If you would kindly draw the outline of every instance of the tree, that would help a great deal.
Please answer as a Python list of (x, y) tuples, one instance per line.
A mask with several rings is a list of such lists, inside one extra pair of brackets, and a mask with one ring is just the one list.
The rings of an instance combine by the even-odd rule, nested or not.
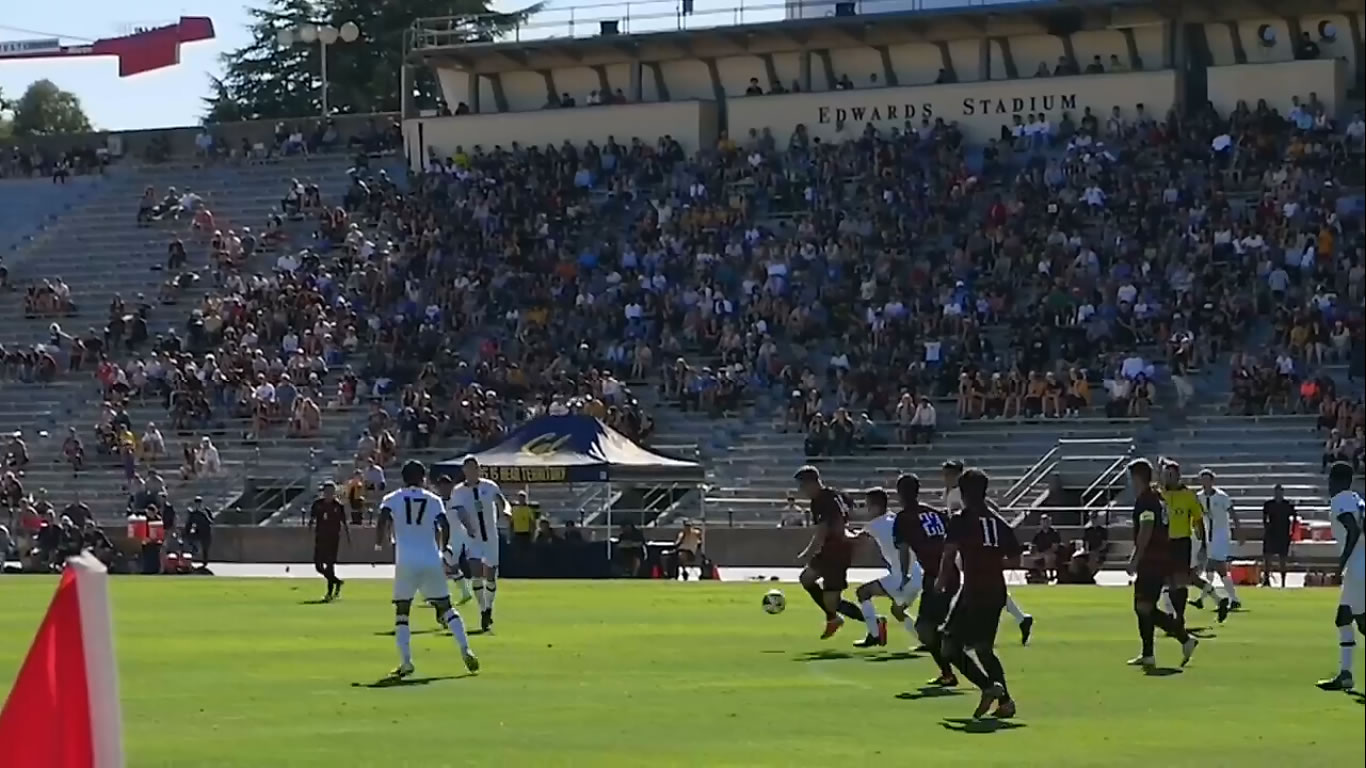
[(48, 79), (41, 79), (31, 84), (19, 99), (9, 104), (13, 112), (11, 129), (15, 136), (32, 136), (91, 132), (92, 126), (82, 107), (79, 99), (75, 94), (61, 89)]
[[(302, 117), (321, 114), (321, 50), (318, 44), (282, 46), (278, 41), (280, 31), (309, 23), (329, 23), (336, 28), (351, 20), (362, 30), (359, 41), (328, 46), (329, 106), (334, 113), (366, 113), (398, 111), (405, 32), (416, 18), (487, 14), (481, 23), (469, 25), (471, 37), (494, 39), (538, 9), (539, 4), (510, 14), (491, 14), (486, 0), (415, 0), (380, 2), (373, 0), (267, 0), (265, 7), (249, 8), (251, 43), (223, 55), (224, 76), (210, 78), (210, 95), (205, 98), (208, 122)], [(413, 85), (420, 106), (436, 106), (440, 97), (439, 87), (431, 71), (420, 71)]]

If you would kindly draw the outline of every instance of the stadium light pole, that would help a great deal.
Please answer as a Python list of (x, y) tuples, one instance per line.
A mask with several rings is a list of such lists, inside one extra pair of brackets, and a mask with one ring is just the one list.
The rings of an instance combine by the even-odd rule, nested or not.
[(320, 49), (321, 75), (321, 94), (322, 114), (325, 118), (330, 115), (328, 65), (328, 47), (338, 42), (353, 43), (360, 37), (360, 28), (353, 21), (347, 21), (338, 28), (329, 24), (317, 25), (309, 23), (293, 27), (282, 28), (277, 34), (277, 40), (281, 46), (288, 46), (300, 43), (307, 45), (318, 44)]

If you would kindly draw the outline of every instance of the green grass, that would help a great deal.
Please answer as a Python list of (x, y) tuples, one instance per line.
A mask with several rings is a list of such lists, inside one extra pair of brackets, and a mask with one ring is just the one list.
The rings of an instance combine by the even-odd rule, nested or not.
[[(320, 581), (121, 578), (112, 584), (129, 766), (324, 766), (331, 768), (422, 766), (649, 766), (951, 765), (974, 766), (1272, 766), (1363, 765), (1363, 706), (1354, 696), (1319, 692), (1311, 681), (1334, 671), (1337, 649), (1331, 627), (1336, 590), (1246, 591), (1247, 611), (1214, 628), (1188, 669), (1166, 677), (1147, 677), (1122, 663), (1137, 650), (1127, 590), (1100, 588), (1022, 588), (1014, 595), (1038, 620), (1034, 642), (1022, 649), (1008, 616), (1003, 623), (1001, 654), (1021, 711), (1013, 725), (988, 734), (949, 730), (945, 718), (965, 718), (977, 701), (973, 692), (943, 698), (908, 698), (933, 672), (929, 658), (908, 660), (848, 648), (862, 633), (851, 625), (830, 641), (819, 642), (820, 618), (800, 593), (789, 587), (790, 609), (776, 618), (760, 611), (761, 585), (682, 584), (649, 582), (503, 582), (497, 636), (472, 638), (485, 667), (477, 677), (466, 677), (450, 637), (435, 633), (430, 610), (414, 611), (416, 677), (429, 683), (387, 688), (364, 688), (396, 664), (386, 582), (351, 582), (341, 603), (312, 606)], [(52, 590), (52, 579), (2, 577), (0, 581), (0, 689), (7, 691)], [(1160, 640), (1158, 661), (1176, 665), (1179, 648)], [(1212, 614), (1192, 611), (1195, 625), (1213, 624)], [(892, 637), (898, 652), (906, 635), (894, 627)]]

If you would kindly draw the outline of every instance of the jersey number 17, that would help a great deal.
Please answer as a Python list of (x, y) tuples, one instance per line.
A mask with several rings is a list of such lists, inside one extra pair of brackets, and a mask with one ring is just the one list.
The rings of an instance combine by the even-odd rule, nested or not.
[(404, 500), (404, 507), (406, 522), (409, 525), (421, 525), (424, 518), (428, 502), (426, 498), (418, 498), (406, 497)]

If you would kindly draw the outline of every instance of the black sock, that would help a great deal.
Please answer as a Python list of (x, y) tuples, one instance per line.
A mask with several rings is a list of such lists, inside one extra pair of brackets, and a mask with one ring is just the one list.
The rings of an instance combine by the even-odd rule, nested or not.
[(957, 648), (951, 657), (953, 663), (963, 674), (968, 680), (981, 690), (985, 690), (990, 687), (991, 682), (981, 668), (967, 654), (965, 649)]
[(1004, 670), (998, 657), (994, 654), (994, 650), (988, 649), (984, 651), (979, 649), (978, 656), (982, 667), (988, 678), (1001, 685), (1002, 689), (1006, 691), (1007, 699), (1009, 697)]
[(1176, 619), (1183, 624), (1189, 592), (1188, 588), (1184, 587), (1170, 589), (1170, 597), (1174, 610), (1173, 612)]
[(853, 602), (846, 600), (841, 600), (838, 607), (838, 613), (848, 618), (861, 622), (864, 620), (861, 610)]
[(1145, 658), (1152, 657), (1154, 653), (1154, 625), (1152, 613), (1136, 612), (1140, 637), (1142, 645), (1142, 651), (1141, 655)]
[(1184, 644), (1190, 638), (1180, 618), (1171, 616), (1162, 611), (1154, 610), (1151, 616), (1151, 623)]
[(953, 676), (953, 669), (938, 648), (931, 644), (929, 652), (940, 671), (941, 676), (945, 677), (949, 676)]
[(809, 585), (804, 588), (815, 604), (825, 613), (826, 610), (823, 593), (818, 585)]

